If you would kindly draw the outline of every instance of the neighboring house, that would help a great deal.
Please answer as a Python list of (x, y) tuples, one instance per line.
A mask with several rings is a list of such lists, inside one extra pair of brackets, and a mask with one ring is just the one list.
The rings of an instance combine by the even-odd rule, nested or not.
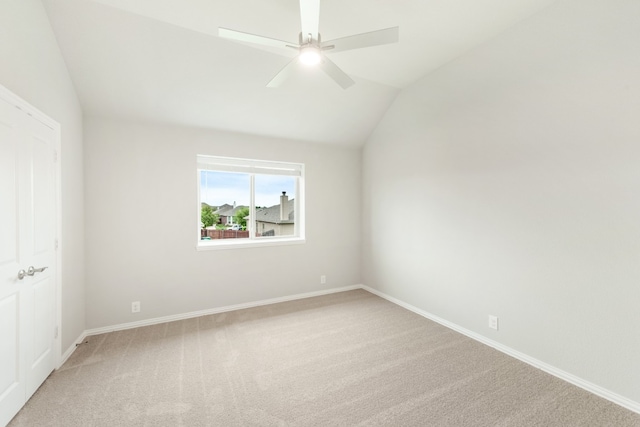
[(236, 206), (235, 201), (233, 205), (225, 204), (219, 207), (214, 213), (219, 215), (218, 224), (227, 225), (231, 225), (235, 223), (234, 218), (238, 211), (243, 208), (247, 207), (242, 205)]
[(294, 235), (295, 222), (294, 213), (295, 203), (294, 199), (289, 200), (285, 191), (280, 197), (281, 203), (267, 208), (261, 208), (256, 211), (256, 233), (261, 236), (279, 236)]

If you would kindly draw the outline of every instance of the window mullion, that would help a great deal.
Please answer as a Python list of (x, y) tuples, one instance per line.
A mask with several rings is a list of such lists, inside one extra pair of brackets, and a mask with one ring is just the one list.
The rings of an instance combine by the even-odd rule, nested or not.
[(249, 218), (250, 222), (249, 229), (249, 239), (256, 239), (256, 232), (255, 211), (256, 213), (255, 204), (255, 174), (250, 174), (250, 197)]
[(300, 233), (300, 224), (299, 203), (300, 199), (299, 184), (299, 178), (295, 179), (294, 196), (295, 200), (294, 201), (294, 221), (295, 219), (294, 228), (294, 235), (299, 237)]

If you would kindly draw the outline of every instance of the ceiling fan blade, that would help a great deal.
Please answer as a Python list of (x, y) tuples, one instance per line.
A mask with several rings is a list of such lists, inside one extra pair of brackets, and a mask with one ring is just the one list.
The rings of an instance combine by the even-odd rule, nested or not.
[(287, 48), (287, 46), (297, 46), (297, 44), (252, 34), (229, 29), (225, 28), (219, 27), (218, 32), (219, 37), (237, 41), (263, 45), (267, 46), (283, 48)]
[(312, 40), (317, 41), (318, 39), (320, 10), (320, 0), (300, 0), (301, 30), (302, 38), (304, 43), (308, 42), (308, 35), (311, 34)]
[(320, 64), (320, 68), (328, 75), (339, 85), (344, 89), (346, 89), (355, 83), (350, 77), (339, 68), (336, 64), (331, 61), (324, 55), (322, 61)]
[(297, 67), (298, 63), (298, 57), (296, 57), (292, 60), (279, 71), (267, 85), (267, 87), (278, 87), (291, 76)]
[(399, 26), (385, 29), (354, 35), (332, 40), (322, 43), (323, 47), (334, 45), (334, 47), (329, 51), (332, 53), (386, 44), (399, 42)]

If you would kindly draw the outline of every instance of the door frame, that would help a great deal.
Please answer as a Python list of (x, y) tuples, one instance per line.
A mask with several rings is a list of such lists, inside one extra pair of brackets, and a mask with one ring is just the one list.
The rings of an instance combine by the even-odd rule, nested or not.
[(54, 134), (53, 144), (54, 146), (53, 178), (55, 182), (54, 208), (53, 212), (55, 216), (55, 227), (54, 234), (56, 241), (56, 248), (54, 252), (55, 262), (55, 275), (53, 276), (55, 291), (55, 301), (54, 314), (56, 333), (54, 340), (54, 369), (59, 369), (62, 362), (61, 355), (62, 319), (62, 305), (61, 301), (62, 297), (61, 287), (62, 269), (62, 225), (61, 221), (62, 217), (61, 196), (61, 128), (60, 124), (38, 109), (11, 91), (0, 83), (0, 98), (8, 102), (40, 122), (53, 130)]

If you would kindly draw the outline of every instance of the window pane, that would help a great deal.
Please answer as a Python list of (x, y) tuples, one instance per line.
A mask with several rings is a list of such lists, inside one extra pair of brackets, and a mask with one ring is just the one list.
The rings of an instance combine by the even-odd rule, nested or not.
[(202, 213), (201, 217), (204, 228), (201, 233), (201, 240), (207, 240), (249, 238), (249, 232), (246, 226), (246, 218), (249, 212), (250, 196), (250, 174), (201, 170), (200, 175), (200, 198)]
[(197, 160), (201, 218), (200, 237), (201, 241), (197, 248), (222, 248), (237, 247), (234, 243), (263, 245), (281, 244), (276, 242), (280, 237), (283, 245), (295, 241), (304, 242), (304, 219), (299, 212), (304, 206), (304, 164), (198, 155)]
[(295, 199), (297, 178), (290, 176), (264, 175), (255, 175), (255, 195), (256, 217), (256, 237), (292, 236), (295, 235)]

